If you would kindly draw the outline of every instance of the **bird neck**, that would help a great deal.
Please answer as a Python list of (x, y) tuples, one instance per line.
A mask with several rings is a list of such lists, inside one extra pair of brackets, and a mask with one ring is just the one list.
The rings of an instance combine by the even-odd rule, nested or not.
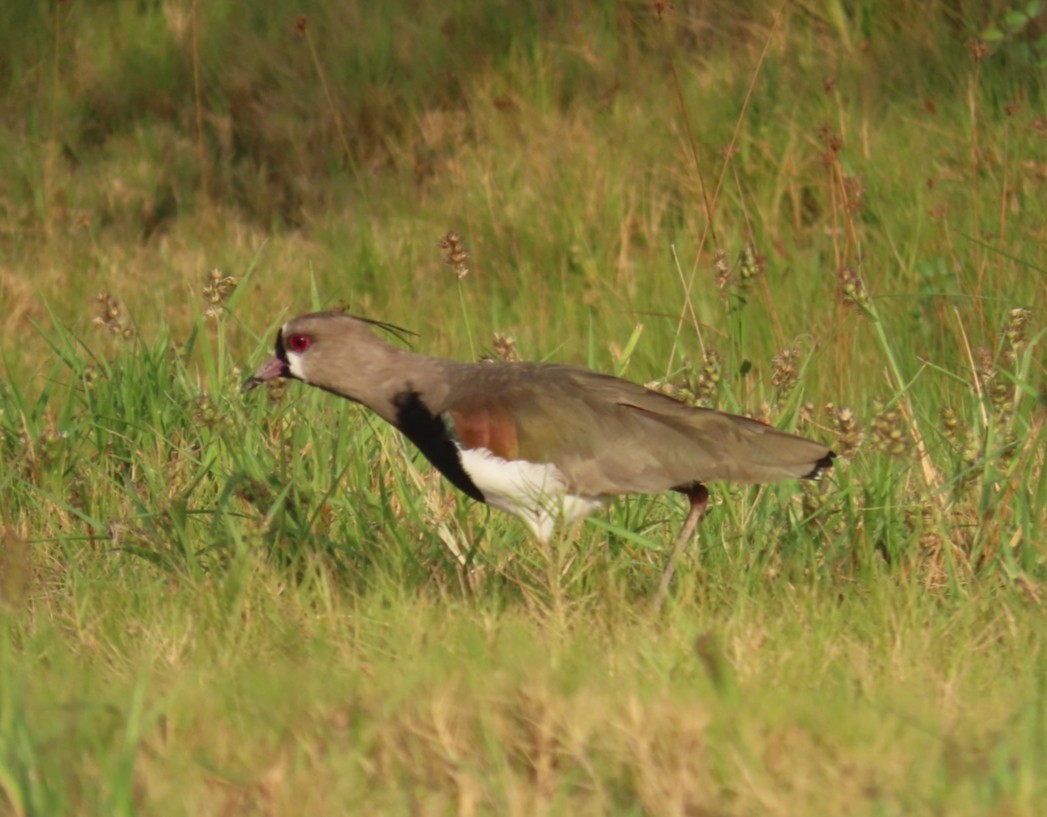
[(308, 372), (308, 380), (313, 384), (366, 406), (396, 426), (403, 401), (419, 402), (435, 414), (439, 412), (458, 368), (469, 365), (450, 360), (414, 353), (376, 338), (365, 347), (358, 347), (343, 359), (327, 363), (320, 372)]

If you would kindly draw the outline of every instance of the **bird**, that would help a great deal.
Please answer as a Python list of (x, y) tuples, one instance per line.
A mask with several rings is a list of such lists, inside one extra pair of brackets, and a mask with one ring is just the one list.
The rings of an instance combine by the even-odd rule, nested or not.
[(274, 378), (292, 378), (365, 406), (403, 434), (447, 480), (468, 497), (520, 518), (541, 543), (548, 543), (557, 524), (582, 519), (622, 495), (676, 491), (686, 496), (690, 506), (654, 597), (658, 606), (668, 589), (681, 551), (694, 534), (710, 499), (706, 483), (720, 480), (762, 484), (789, 478), (818, 479), (831, 466), (835, 454), (827, 445), (775, 429), (757, 420), (687, 404), (675, 398), (633, 382), (577, 366), (534, 362), (465, 362), (417, 353), (380, 337), (381, 330), (402, 339), (404, 330), (386, 323), (336, 310), (305, 314), (284, 323), (277, 334), (274, 354), (243, 383), (244, 393)]

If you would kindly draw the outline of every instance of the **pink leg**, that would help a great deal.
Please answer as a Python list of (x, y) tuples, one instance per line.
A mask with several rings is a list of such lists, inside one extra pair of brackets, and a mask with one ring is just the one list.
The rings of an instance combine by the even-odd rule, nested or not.
[(676, 564), (684, 548), (693, 536), (697, 528), (698, 524), (708, 505), (709, 493), (706, 487), (699, 483), (685, 492), (690, 502), (689, 512), (680, 533), (675, 542), (651, 605), (652, 611), (656, 612), (660, 610), (666, 596), (676, 569)]

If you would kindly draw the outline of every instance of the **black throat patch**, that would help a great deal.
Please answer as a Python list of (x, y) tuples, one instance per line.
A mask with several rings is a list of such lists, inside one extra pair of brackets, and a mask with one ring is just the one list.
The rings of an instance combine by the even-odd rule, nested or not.
[(274, 356), (280, 360), (283, 364), (281, 377), (298, 379), (291, 373), (286, 349), (284, 343), (283, 333), (282, 330), (277, 335), (274, 351)]
[(397, 427), (421, 452), (440, 473), (465, 494), (477, 501), (484, 502), (484, 497), (462, 466), (457, 448), (442, 420), (425, 406), (417, 392), (405, 390), (392, 400), (396, 410)]

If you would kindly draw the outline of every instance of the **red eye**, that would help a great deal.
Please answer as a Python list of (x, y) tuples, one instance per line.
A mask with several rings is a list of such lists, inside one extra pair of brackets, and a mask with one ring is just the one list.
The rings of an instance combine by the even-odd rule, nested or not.
[(310, 346), (312, 342), (311, 336), (304, 334), (292, 334), (286, 338), (285, 344), (287, 349), (291, 352), (299, 354), (304, 353)]

